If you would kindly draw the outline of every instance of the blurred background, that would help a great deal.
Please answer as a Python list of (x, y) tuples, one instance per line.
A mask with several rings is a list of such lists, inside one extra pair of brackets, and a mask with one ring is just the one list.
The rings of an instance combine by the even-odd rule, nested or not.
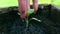
[[(0, 0), (0, 7), (4, 7), (11, 6), (18, 6), (18, 0)], [(38, 0), (38, 4), (54, 4), (58, 6), (60, 6), (60, 0)], [(30, 0), (30, 4), (32, 4), (32, 0)]]

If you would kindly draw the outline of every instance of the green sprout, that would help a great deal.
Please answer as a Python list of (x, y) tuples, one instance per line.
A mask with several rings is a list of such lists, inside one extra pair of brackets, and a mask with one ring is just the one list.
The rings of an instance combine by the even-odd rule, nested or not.
[(28, 11), (28, 15), (26, 19), (25, 18), (26, 24), (26, 29), (28, 29), (28, 27), (29, 21), (34, 20), (39, 21), (37, 22), (41, 22), (42, 21), (36, 18), (34, 18), (28, 19), (28, 18), (30, 14), (34, 13), (34, 9), (29, 9)]
[(28, 26), (29, 22), (28, 18), (30, 14), (34, 13), (34, 9), (30, 9), (26, 12), (28, 12), (28, 15), (26, 19), (25, 18), (26, 22), (26, 29), (28, 29)]
[(26, 12), (28, 12), (28, 16), (33, 13), (34, 13), (34, 9), (30, 9)]

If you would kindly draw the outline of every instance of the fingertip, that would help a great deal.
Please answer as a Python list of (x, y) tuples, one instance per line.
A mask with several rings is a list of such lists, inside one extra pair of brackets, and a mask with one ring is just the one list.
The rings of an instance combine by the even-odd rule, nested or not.
[(37, 11), (38, 9), (38, 0), (33, 0), (33, 5), (34, 11)]

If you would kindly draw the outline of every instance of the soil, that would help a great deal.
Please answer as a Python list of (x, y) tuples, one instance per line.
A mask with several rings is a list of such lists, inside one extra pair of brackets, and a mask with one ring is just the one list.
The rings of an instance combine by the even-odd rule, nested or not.
[[(17, 14), (18, 12), (18, 7), (14, 6), (6, 8), (1, 8), (0, 11), (0, 34), (60, 34), (59, 30), (60, 32), (60, 18), (59, 14), (60, 16), (60, 11), (58, 9), (51, 5), (46, 5), (42, 4), (41, 6), (40, 4), (37, 12), (30, 15), (29, 18), (29, 19), (33, 18), (33, 17), (38, 19), (42, 21), (43, 22), (39, 22), (35, 20), (31, 20), (29, 23), (29, 26), (27, 31), (26, 28), (26, 24), (25, 20), (20, 18), (21, 17)], [(42, 8), (43, 5), (44, 8)], [(31, 7), (32, 9), (32, 6)]]

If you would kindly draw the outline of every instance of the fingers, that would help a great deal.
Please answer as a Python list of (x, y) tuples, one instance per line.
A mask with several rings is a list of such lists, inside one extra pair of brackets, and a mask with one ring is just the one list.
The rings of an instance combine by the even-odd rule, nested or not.
[(19, 11), (21, 15), (20, 15), (22, 19), (26, 17), (27, 14), (26, 13), (27, 8), (26, 7), (26, 0), (18, 0), (19, 7)]
[(22, 12), (20, 16), (23, 20), (24, 19), (27, 17), (27, 12), (25, 11), (23, 11), (23, 14)]
[[(21, 18), (26, 18), (28, 14), (27, 12), (29, 8), (30, 10), (30, 0), (18, 0), (19, 6), (19, 11), (21, 15)], [(38, 0), (33, 0), (33, 7), (36, 12), (38, 9)]]
[(30, 0), (26, 0), (26, 4), (27, 8), (26, 6), (27, 10), (30, 9)]
[(33, 0), (33, 5), (34, 11), (37, 11), (38, 9), (38, 0)]

